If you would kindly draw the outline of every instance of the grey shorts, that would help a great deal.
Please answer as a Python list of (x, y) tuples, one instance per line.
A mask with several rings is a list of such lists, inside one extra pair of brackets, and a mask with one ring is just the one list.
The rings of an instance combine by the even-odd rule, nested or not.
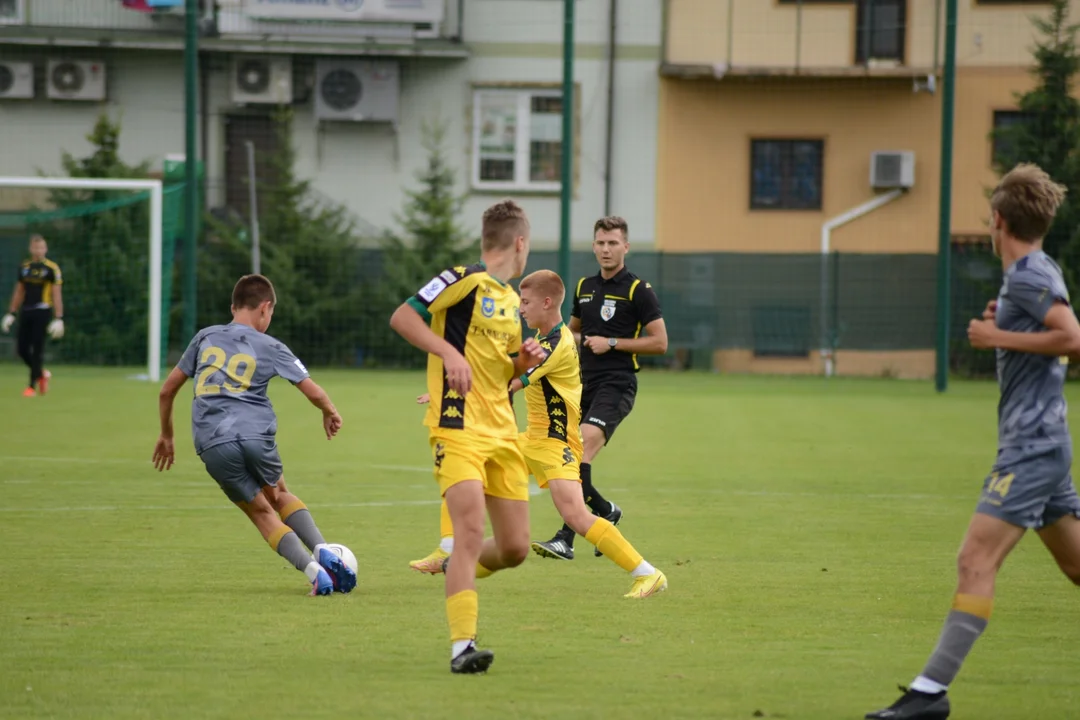
[(1071, 477), (1072, 448), (1068, 444), (1045, 447), (1021, 447), (1000, 449), (991, 473), (986, 479), (976, 511), (1028, 529), (1038, 529), (1049, 526), (1068, 515), (1080, 517), (1080, 500)]
[(283, 471), (282, 463), (275, 441), (271, 439), (250, 439), (232, 441), (216, 445), (204, 450), (200, 457), (209, 473), (232, 502), (251, 502), (264, 486), (275, 486)]

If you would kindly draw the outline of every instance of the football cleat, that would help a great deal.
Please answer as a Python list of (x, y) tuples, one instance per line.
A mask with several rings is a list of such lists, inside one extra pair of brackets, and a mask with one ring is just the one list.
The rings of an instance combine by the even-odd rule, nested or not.
[(668, 582), (666, 576), (661, 571), (657, 570), (651, 574), (635, 578), (631, 590), (623, 597), (634, 599), (643, 599), (666, 590), (668, 586)]
[(341, 557), (328, 548), (320, 547), (317, 560), (322, 567), (333, 579), (334, 590), (344, 593), (349, 593), (355, 588), (357, 581), (355, 572), (347, 566)]
[(48, 390), (49, 381), (52, 376), (49, 370), (45, 369), (38, 381), (38, 390), (41, 395), (45, 395)]
[[(622, 511), (615, 503), (611, 502), (611, 512), (603, 518), (607, 520), (613, 525), (618, 525), (622, 516)], [(594, 548), (594, 557), (600, 557), (604, 554), (598, 548)]]
[(478, 674), (486, 672), (493, 662), (495, 654), (489, 650), (478, 650), (472, 643), (451, 661), (451, 672), (455, 674)]
[(324, 569), (320, 568), (317, 577), (312, 583), (311, 596), (317, 596), (330, 595), (334, 590), (335, 584), (331, 576)]
[(903, 695), (892, 705), (887, 708), (866, 714), (865, 719), (870, 720), (944, 720), (950, 716), (950, 703), (946, 692), (930, 694), (913, 690), (900, 686)]
[(535, 553), (542, 557), (555, 559), (574, 560), (574, 549), (562, 536), (556, 535), (552, 540), (544, 542), (535, 542), (531, 543), (531, 547)]
[(421, 559), (412, 561), (409, 564), (410, 568), (419, 572), (426, 574), (439, 574), (444, 572), (443, 567), (444, 561), (449, 557), (449, 553), (447, 553), (440, 548), (436, 548), (433, 552)]
[(26, 387), (22, 393), (22, 397), (35, 397), (37, 394), (35, 390), (31, 387)]

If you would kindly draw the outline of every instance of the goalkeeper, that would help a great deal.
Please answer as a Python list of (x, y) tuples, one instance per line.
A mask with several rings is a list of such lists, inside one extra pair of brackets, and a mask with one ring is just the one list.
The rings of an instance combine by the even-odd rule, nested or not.
[(18, 354), (30, 368), (29, 386), (23, 392), (23, 397), (32, 397), (39, 393), (43, 395), (47, 392), (51, 373), (43, 367), (45, 335), (58, 339), (64, 334), (62, 292), (62, 277), (60, 267), (46, 257), (48, 248), (45, 238), (40, 235), (32, 235), (29, 246), (30, 259), (21, 264), (8, 312), (0, 321), (0, 332), (9, 333), (18, 315)]

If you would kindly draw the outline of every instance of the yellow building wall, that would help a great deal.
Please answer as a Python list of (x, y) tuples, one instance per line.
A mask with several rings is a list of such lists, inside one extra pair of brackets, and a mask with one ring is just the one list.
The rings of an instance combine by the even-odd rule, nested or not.
[[(730, 62), (735, 67), (795, 68), (798, 45), (801, 37), (800, 66), (806, 68), (836, 68), (854, 65), (856, 14), (854, 2), (804, 3), (800, 32), (797, 6), (772, 0), (669, 0), (665, 62), (676, 64), (707, 65)], [(958, 0), (957, 62), (961, 66), (1021, 66), (1029, 62), (1034, 33), (1029, 17), (1048, 13), (1045, 5), (1004, 4), (984, 5), (972, 0)], [(907, 0), (905, 65), (914, 68), (933, 68), (936, 34), (939, 56), (943, 56), (944, 3), (933, 0)], [(1072, 0), (1073, 17), (1080, 17), (1080, 0)], [(940, 5), (942, 17), (936, 16)]]
[[(872, 198), (875, 193), (869, 185), (870, 155), (874, 150), (912, 150), (916, 158), (916, 186), (899, 199), (832, 232), (832, 247), (838, 251), (935, 253), (937, 236), (941, 96), (912, 92), (910, 84), (897, 80), (839, 79), (744, 81), (683, 80), (664, 78), (661, 83), (658, 158), (657, 247), (666, 251), (819, 252), (822, 223)], [(952, 225), (954, 235), (985, 233), (986, 192), (997, 180), (991, 166), (991, 133), (994, 111), (1015, 108), (1014, 93), (1030, 88), (1032, 77), (1022, 69), (965, 68), (958, 72), (954, 146)], [(750, 143), (753, 138), (824, 139), (823, 206), (821, 210), (750, 210)]]

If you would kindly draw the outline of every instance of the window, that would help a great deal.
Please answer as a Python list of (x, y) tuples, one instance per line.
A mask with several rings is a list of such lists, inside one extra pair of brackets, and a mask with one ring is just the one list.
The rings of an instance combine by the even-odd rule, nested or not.
[(1053, 0), (976, 0), (976, 4), (981, 5), (1050, 5)]
[(857, 0), (856, 35), (856, 63), (865, 64), (873, 60), (890, 60), (903, 62), (905, 53), (906, 33), (906, 12), (907, 0)]
[[(1031, 118), (1030, 114), (1020, 111), (1008, 110), (1010, 111), (993, 111), (993, 127), (994, 131), (1002, 130), (1029, 122)], [(1000, 136), (996, 131), (992, 136), (992, 162), (996, 165), (1006, 162), (1005, 158), (1014, 157), (1016, 152), (1010, 138)]]
[(24, 0), (0, 0), (0, 25), (11, 24), (23, 24), (25, 15)]
[(473, 186), (478, 189), (559, 191), (561, 185), (562, 140), (562, 92), (558, 89), (489, 89), (477, 89), (474, 94), (473, 145)]
[(782, 209), (819, 210), (822, 205), (823, 140), (787, 140), (753, 139), (751, 143), (751, 210)]

